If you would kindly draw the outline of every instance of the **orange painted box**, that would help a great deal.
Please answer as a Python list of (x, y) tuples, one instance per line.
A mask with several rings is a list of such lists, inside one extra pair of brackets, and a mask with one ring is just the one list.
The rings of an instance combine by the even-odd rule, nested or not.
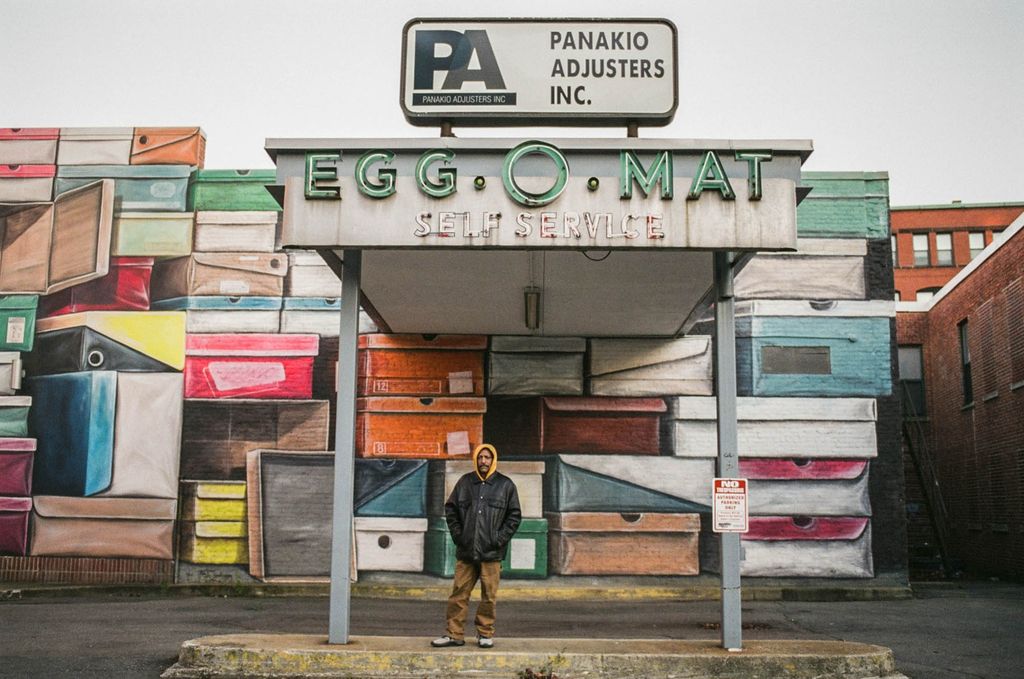
[(130, 160), (131, 165), (156, 164), (179, 164), (203, 167), (205, 158), (206, 138), (205, 134), (199, 127), (147, 127), (134, 129)]
[(545, 515), (549, 526), (549, 569), (551, 573), (565, 575), (695, 575), (699, 573), (698, 540), (700, 524), (699, 514), (618, 513), (610, 512), (583, 512), (579, 513), (549, 513)]
[(359, 337), (359, 389), (362, 396), (440, 396), (453, 395), (482, 396), (484, 355), (487, 344), (486, 336), (468, 335), (435, 335), (379, 334), (365, 334)]
[(530, 455), (550, 453), (579, 454), (615, 454), (658, 455), (660, 442), (659, 425), (661, 415), (667, 410), (661, 398), (571, 397), (541, 397), (510, 399), (492, 399), (485, 423), (487, 440), (505, 455)]
[(485, 398), (464, 397), (368, 397), (357, 399), (356, 450), (359, 457), (426, 458), (440, 459), (468, 457), (474, 447), (483, 441), (483, 415), (486, 410)]

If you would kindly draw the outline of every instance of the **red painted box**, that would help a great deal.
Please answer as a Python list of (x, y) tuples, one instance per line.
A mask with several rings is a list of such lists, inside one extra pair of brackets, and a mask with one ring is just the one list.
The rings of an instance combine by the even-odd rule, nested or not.
[(364, 334), (359, 336), (359, 394), (368, 396), (381, 395), (405, 396), (483, 395), (483, 376), (484, 352), (487, 346), (487, 336), (460, 335)]
[(31, 494), (31, 486), (34, 455), (36, 448), (36, 438), (0, 438), (0, 496), (27, 496)]
[(529, 455), (545, 453), (610, 454), (659, 454), (659, 419), (666, 410), (665, 402), (658, 398), (576, 397), (534, 397), (517, 399), (491, 399), (485, 423), (487, 441), (495, 445), (501, 455)]
[(144, 311), (150, 309), (150, 282), (154, 259), (149, 257), (111, 257), (109, 273), (103, 277), (42, 297), (39, 303), (41, 317), (46, 317), (93, 310), (107, 310)]
[(32, 499), (28, 497), (0, 497), (0, 554), (23, 556), (27, 554), (29, 517), (32, 507)]
[(783, 480), (830, 479), (856, 479), (860, 477), (868, 463), (865, 459), (831, 459), (741, 458), (739, 464), (740, 476), (749, 479)]
[(278, 399), (311, 399), (313, 362), (318, 351), (319, 335), (286, 335), (254, 333), (250, 334), (199, 334), (186, 336), (185, 385), (185, 398), (255, 398)]
[(357, 399), (356, 452), (361, 457), (412, 458), (467, 458), (475, 446), (483, 442), (483, 415), (487, 407), (486, 399), (470, 397), (371, 397)]

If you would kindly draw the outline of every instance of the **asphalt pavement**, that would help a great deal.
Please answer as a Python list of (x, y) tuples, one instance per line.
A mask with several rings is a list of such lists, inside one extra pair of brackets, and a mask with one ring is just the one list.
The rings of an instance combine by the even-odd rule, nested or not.
[[(155, 677), (175, 662), (181, 642), (204, 635), (253, 632), (326, 634), (329, 607), (326, 597), (223, 597), (171, 596), (152, 590), (132, 595), (48, 596), (0, 601), (0, 677)], [(1024, 678), (1024, 585), (978, 582), (917, 587), (914, 599), (891, 601), (839, 602), (752, 601), (744, 603), (744, 639), (832, 639), (879, 644), (893, 649), (898, 670), (914, 679)], [(609, 639), (717, 639), (718, 603), (711, 601), (501, 601), (499, 595), (497, 644), (505, 637), (552, 637)], [(442, 601), (357, 598), (352, 601), (351, 634), (422, 636), (425, 643), (444, 632)]]

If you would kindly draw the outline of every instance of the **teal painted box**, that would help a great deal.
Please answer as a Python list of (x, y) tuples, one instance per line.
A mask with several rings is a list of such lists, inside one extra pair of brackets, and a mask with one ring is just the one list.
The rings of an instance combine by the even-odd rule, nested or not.
[(276, 170), (198, 170), (188, 193), (188, 210), (228, 211), (281, 211), (281, 207), (266, 189), (266, 185), (276, 184)]
[(0, 396), (0, 438), (24, 438), (28, 436), (28, 416), (32, 401), (30, 396)]
[(16, 351), (27, 352), (33, 349), (38, 300), (38, 295), (6, 295), (0, 297), (0, 351)]
[[(546, 578), (548, 574), (548, 524), (546, 519), (531, 518), (522, 520), (519, 528), (509, 544), (506, 556), (502, 563), (502, 578), (534, 579)], [(432, 518), (429, 523), (425, 543), (424, 571), (448, 577), (453, 576), (456, 561), (454, 543), (451, 538), (444, 518)]]
[(793, 317), (770, 317), (748, 316), (736, 318), (738, 392), (740, 396), (884, 396), (892, 393), (891, 335), (889, 318)]
[(890, 232), (889, 219), (889, 178), (886, 172), (802, 172), (801, 186), (813, 189), (797, 208), (797, 222), (798, 238), (821, 238), (825, 237), (878, 239), (888, 237)]
[(87, 166), (63, 166), (58, 169), (55, 191), (57, 195), (103, 178), (112, 178), (115, 183), (115, 208), (117, 212), (135, 211), (142, 212), (185, 212), (187, 192), (192, 167), (180, 165), (91, 165)]
[(418, 518), (426, 516), (427, 462), (422, 460), (356, 459), (354, 469), (354, 503), (355, 517), (389, 517)]

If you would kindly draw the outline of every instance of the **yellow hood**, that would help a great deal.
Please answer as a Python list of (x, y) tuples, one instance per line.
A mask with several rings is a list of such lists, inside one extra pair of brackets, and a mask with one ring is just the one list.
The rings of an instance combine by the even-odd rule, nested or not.
[[(476, 446), (472, 454), (473, 470), (480, 479), (484, 481), (496, 472), (498, 460), (498, 455), (495, 447), (490, 444), (483, 443)], [(479, 453), (487, 448), (492, 454), (493, 460), (486, 477), (480, 475), (477, 460)]]

